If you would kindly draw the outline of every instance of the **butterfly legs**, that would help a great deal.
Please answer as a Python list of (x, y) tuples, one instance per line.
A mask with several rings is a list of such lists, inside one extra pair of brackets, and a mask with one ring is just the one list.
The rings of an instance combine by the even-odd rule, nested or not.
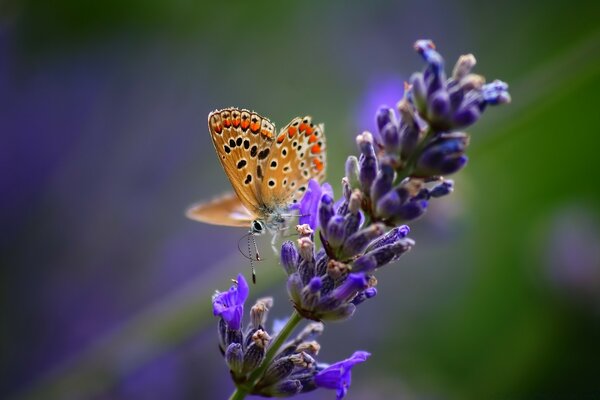
[[(252, 273), (252, 280), (255, 285), (256, 283), (256, 273), (253, 261), (262, 261), (255, 238), (254, 239), (255, 234), (253, 232), (249, 232), (241, 238), (238, 244), (238, 249), (243, 256), (249, 259)], [(243, 238), (247, 238), (247, 244), (248, 254), (246, 255), (240, 248), (240, 243)], [(251, 247), (250, 241), (252, 241), (253, 247)], [(254, 250), (254, 256), (252, 251), (252, 250)]]

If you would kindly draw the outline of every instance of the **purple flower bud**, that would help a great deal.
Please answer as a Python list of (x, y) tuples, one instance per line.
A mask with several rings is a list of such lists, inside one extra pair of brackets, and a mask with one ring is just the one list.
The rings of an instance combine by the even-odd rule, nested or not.
[(242, 345), (239, 343), (231, 343), (227, 348), (225, 355), (225, 360), (229, 368), (234, 374), (234, 375), (240, 373), (242, 369), (243, 364), (243, 360), (244, 354), (243, 355)]
[(299, 274), (302, 280), (303, 284), (307, 284), (315, 275), (315, 263), (314, 259), (313, 259), (309, 261), (305, 260), (301, 260), (298, 270), (298, 274)]
[(417, 201), (410, 201), (405, 204), (399, 208), (398, 213), (394, 217), (394, 221), (399, 222), (405, 222), (413, 220), (419, 217), (424, 214), (427, 208), (428, 202), (425, 200), (419, 200)]
[(383, 224), (376, 223), (358, 231), (350, 236), (344, 243), (341, 253), (341, 258), (346, 259), (362, 252), (366, 249), (370, 242), (384, 233), (384, 228)]
[(357, 272), (363, 272), (368, 273), (375, 270), (378, 267), (377, 260), (368, 253), (359, 257), (352, 263), (352, 271)]
[(318, 210), (319, 216), (319, 224), (322, 230), (326, 229), (328, 225), (329, 221), (334, 214), (333, 197), (326, 193), (322, 195)]
[(450, 101), (448, 93), (445, 89), (439, 89), (430, 96), (428, 100), (429, 106), (429, 112), (428, 117), (434, 119), (440, 119), (444, 118), (449, 114), (450, 108)]
[(464, 167), (468, 161), (468, 157), (464, 155), (456, 158), (448, 158), (440, 167), (438, 172), (442, 175), (447, 175), (452, 174), (458, 171)]
[(393, 109), (386, 106), (381, 106), (376, 113), (376, 121), (379, 132), (383, 131), (384, 127), (390, 123), (395, 126), (396, 122), (396, 117)]
[(291, 300), (296, 304), (301, 304), (301, 299), (302, 291), (304, 287), (301, 277), (298, 273), (294, 273), (289, 276), (287, 282), (287, 290)]
[(309, 237), (301, 237), (298, 241), (298, 245), (300, 257), (300, 262), (304, 261), (313, 262), (314, 260), (314, 244)]
[(361, 304), (362, 303), (366, 300), (375, 297), (377, 294), (377, 290), (375, 287), (371, 287), (361, 292), (352, 300), (352, 304), (357, 305)]
[(265, 348), (260, 345), (256, 343), (252, 343), (246, 350), (244, 354), (242, 372), (244, 374), (254, 370), (258, 367), (264, 358), (265, 352)]
[(346, 238), (355, 233), (359, 229), (362, 224), (364, 218), (361, 212), (359, 211), (355, 213), (349, 212), (344, 218), (344, 237)]
[(233, 343), (242, 343), (243, 339), (243, 337), (242, 333), (240, 329), (231, 329), (227, 328), (225, 342), (227, 346), (228, 346)]
[(423, 188), (410, 200), (429, 200), (431, 196), (430, 197), (430, 192), (427, 188)]
[(365, 362), (370, 355), (370, 353), (362, 351), (357, 351), (349, 358), (331, 365), (317, 373), (314, 379), (316, 386), (336, 390), (336, 399), (340, 400), (345, 397), (350, 386), (351, 380), (351, 371), (354, 366), (359, 363)]
[(331, 248), (336, 248), (340, 246), (346, 238), (345, 223), (345, 216), (337, 215), (331, 218), (327, 226), (327, 231), (326, 238), (328, 243)]
[(381, 133), (382, 141), (386, 151), (390, 153), (394, 153), (398, 151), (400, 147), (400, 135), (398, 130), (398, 126), (394, 123), (390, 122), (382, 128)]
[(346, 177), (351, 188), (360, 188), (359, 167), (359, 163), (358, 159), (354, 156), (349, 156), (346, 161), (345, 167), (345, 171)]
[(318, 256), (316, 257), (315, 272), (315, 276), (322, 276), (326, 272), (329, 259), (324, 248), (322, 248), (319, 252)]
[[(463, 133), (455, 133), (441, 136), (440, 138), (428, 146), (420, 156), (415, 170), (412, 176), (426, 177), (446, 174), (457, 171), (453, 168), (456, 164), (454, 160), (461, 158), (468, 144), (468, 136)], [(463, 166), (465, 162), (459, 163), (459, 168)]]
[(269, 309), (273, 306), (273, 297), (265, 297), (257, 300), (255, 304), (251, 309), (250, 312), (251, 326), (256, 329), (260, 328), (264, 325), (267, 318), (268, 313)]
[(458, 60), (453, 70), (452, 78), (457, 81), (461, 80), (463, 78), (468, 75), (476, 64), (476, 59), (471, 53), (466, 55), (461, 55)]
[(399, 111), (402, 117), (401, 122), (399, 127), (401, 155), (404, 160), (409, 158), (419, 142), (421, 134), (421, 124), (417, 114), (409, 103), (405, 101), (401, 101), (398, 106)]
[(415, 243), (412, 239), (408, 238), (404, 238), (394, 242), (378, 248), (368, 253), (367, 254), (374, 258), (377, 264), (377, 268), (382, 267), (392, 261), (396, 260), (403, 254), (408, 251), (413, 247)]
[(348, 209), (349, 212), (353, 214), (357, 214), (359, 212), (363, 198), (362, 192), (360, 190), (356, 189), (351, 193), (349, 200)]
[(280, 259), (283, 267), (287, 274), (290, 275), (297, 271), (299, 255), (297, 250), (294, 244), (290, 241), (286, 241), (282, 244), (281, 251)]
[(268, 386), (285, 379), (291, 374), (295, 367), (294, 362), (288, 357), (280, 357), (271, 364), (267, 369), (263, 377), (258, 384), (260, 386)]
[(386, 234), (375, 240), (370, 244), (367, 251), (370, 251), (378, 248), (395, 242), (407, 236), (411, 229), (406, 225), (401, 225), (403, 226), (396, 227), (386, 233)]
[(380, 170), (377, 175), (372, 185), (371, 190), (371, 198), (372, 202), (377, 203), (378, 200), (392, 189), (393, 182), (395, 175), (395, 170), (390, 166), (382, 163)]
[(457, 110), (452, 117), (452, 124), (455, 129), (463, 128), (471, 125), (477, 121), (480, 117), (481, 113), (478, 105), (472, 105), (462, 108), (462, 107)]
[(449, 194), (453, 191), (454, 183), (452, 180), (446, 180), (441, 183), (433, 188), (430, 192), (431, 197), (437, 198), (442, 197)]
[(417, 40), (414, 44), (414, 49), (420, 54), (422, 54), (427, 51), (435, 50), (435, 45), (432, 40), (426, 39), (419, 39), (421, 40)]
[(426, 107), (427, 103), (426, 96), (427, 96), (425, 84), (422, 73), (414, 73), (410, 79), (410, 83), (411, 87), (410, 92), (415, 106), (420, 113), (425, 114)]
[(377, 161), (373, 144), (372, 134), (365, 132), (357, 136), (357, 143), (361, 151), (361, 156), (359, 160), (359, 177), (363, 191), (368, 194), (371, 186), (371, 185), (377, 173)]
[(494, 80), (492, 83), (487, 84), (482, 87), (482, 93), (484, 101), (488, 104), (492, 105), (505, 104), (510, 102), (511, 100), (510, 94), (508, 92), (508, 84), (502, 81), (498, 80)]
[(394, 216), (399, 213), (402, 206), (407, 200), (409, 195), (408, 190), (405, 188), (400, 186), (389, 192), (378, 201), (376, 205), (376, 211), (377, 215), (385, 218), (389, 218)]
[(349, 301), (360, 291), (365, 290), (368, 286), (368, 279), (365, 273), (351, 273), (341, 285), (336, 288), (331, 292), (330, 296), (336, 300), (341, 303)]
[(436, 51), (433, 43), (429, 40), (418, 40), (415, 44), (414, 48), (424, 59), (428, 64), (424, 73), (424, 80), (426, 84), (428, 96), (444, 86), (445, 82), (444, 61), (440, 54)]
[(227, 292), (217, 293), (214, 295), (212, 300), (213, 306), (213, 314), (216, 316), (220, 316), (226, 322), (229, 329), (236, 330), (240, 329), (243, 312), (244, 303), (249, 293), (249, 288), (247, 283), (242, 274), (238, 274), (237, 281)]
[(321, 298), (320, 291), (323, 285), (322, 281), (320, 277), (313, 277), (308, 284), (303, 290), (302, 297), (302, 305), (303, 309), (308, 310), (313, 310)]

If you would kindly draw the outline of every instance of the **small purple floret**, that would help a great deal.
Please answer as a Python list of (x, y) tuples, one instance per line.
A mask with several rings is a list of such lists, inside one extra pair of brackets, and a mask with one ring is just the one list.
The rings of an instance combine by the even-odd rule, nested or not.
[(218, 293), (213, 297), (213, 312), (215, 316), (219, 316), (226, 322), (229, 329), (235, 330), (239, 330), (241, 326), (241, 322), (243, 314), (243, 309), (244, 303), (248, 296), (249, 292), (248, 284), (242, 274), (239, 274), (237, 278), (237, 284), (232, 285), (230, 289), (226, 292)]
[(365, 362), (370, 355), (370, 353), (363, 351), (357, 351), (349, 358), (331, 365), (320, 371), (315, 377), (315, 384), (319, 387), (331, 389), (336, 389), (336, 399), (341, 400), (346, 395), (351, 383), (351, 371), (354, 366), (359, 363)]
[(321, 197), (325, 194), (327, 194), (333, 198), (333, 188), (327, 183), (320, 185), (316, 180), (312, 179), (308, 182), (308, 187), (305, 194), (300, 202), (299, 206), (296, 207), (300, 213), (299, 222), (300, 225), (307, 224), (315, 231), (318, 227), (318, 210)]

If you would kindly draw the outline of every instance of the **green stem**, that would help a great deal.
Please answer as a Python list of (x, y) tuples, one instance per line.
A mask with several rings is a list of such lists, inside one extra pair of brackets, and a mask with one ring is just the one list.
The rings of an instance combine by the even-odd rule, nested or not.
[(240, 400), (244, 399), (247, 394), (248, 393), (244, 390), (240, 388), (236, 388), (235, 392), (230, 396), (229, 400)]
[(295, 309), (286, 324), (278, 334), (274, 342), (269, 347), (262, 363), (249, 377), (248, 381), (253, 388), (258, 381), (262, 377), (268, 366), (269, 366), (283, 344), (302, 319), (302, 317)]

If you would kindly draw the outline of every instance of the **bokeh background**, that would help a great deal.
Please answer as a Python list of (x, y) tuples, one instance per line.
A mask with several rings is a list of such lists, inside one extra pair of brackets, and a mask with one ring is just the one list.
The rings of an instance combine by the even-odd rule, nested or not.
[[(0, 398), (17, 399), (225, 399), (233, 388), (216, 346), (216, 320), (211, 316), (210, 297), (215, 289), (227, 289), (230, 278), (249, 267), (236, 248), (243, 230), (207, 226), (184, 219), (183, 211), (190, 203), (228, 191), (229, 185), (213, 153), (205, 118), (215, 107), (238, 106), (257, 110), (281, 126), (295, 116), (308, 114), (327, 125), (329, 178), (338, 193), (345, 157), (356, 152), (353, 136), (374, 126), (373, 116), (378, 104), (395, 104), (402, 94), (402, 82), (423, 65), (411, 46), (417, 38), (433, 38), (450, 68), (460, 54), (473, 52), (478, 60), (476, 72), (511, 83), (512, 105), (488, 109), (481, 123), (468, 130), (472, 135), (469, 166), (456, 176), (456, 193), (433, 204), (427, 216), (411, 226), (418, 246), (395, 265), (379, 273), (379, 297), (364, 304), (350, 322), (327, 325), (319, 360), (333, 362), (361, 348), (374, 354), (367, 363), (356, 368), (349, 399), (588, 399), (600, 397), (600, 150), (600, 2), (497, 2), (425, 0), (420, 2), (382, 1), (225, 2), (136, 0), (78, 1), (6, 1), (0, 2), (0, 257)], [(284, 276), (273, 257), (259, 266), (259, 278), (249, 300), (268, 294), (276, 296), (271, 316), (282, 318), (291, 311), (283, 288)], [(323, 391), (303, 396), (307, 399), (332, 399), (335, 393)]]

